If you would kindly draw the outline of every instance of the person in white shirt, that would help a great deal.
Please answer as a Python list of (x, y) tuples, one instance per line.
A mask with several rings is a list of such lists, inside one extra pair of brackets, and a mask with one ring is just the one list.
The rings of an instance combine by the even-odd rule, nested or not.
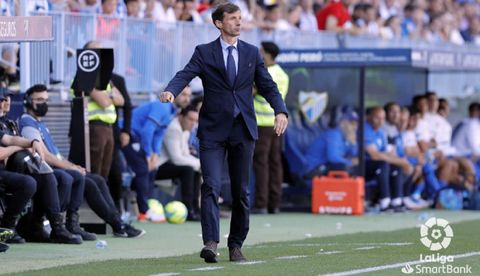
[(318, 27), (317, 20), (313, 11), (313, 1), (311, 0), (300, 0), (300, 2), (299, 3), (302, 9), (300, 17), (300, 29), (304, 31), (318, 32)]
[(182, 197), (182, 201), (188, 209), (188, 213), (187, 220), (192, 221), (200, 221), (199, 210), (199, 205), (200, 167), (200, 159), (190, 154), (188, 142), (192, 128), (197, 124), (199, 114), (196, 108), (192, 106), (188, 106), (182, 110), (174, 120), (170, 124), (167, 129), (163, 140), (162, 149), (157, 162), (158, 167), (155, 178), (158, 180), (163, 179), (172, 179), (177, 178), (181, 181), (180, 185)]
[(476, 183), (476, 175), (474, 166), (471, 160), (467, 158), (458, 155), (457, 150), (451, 145), (452, 129), (451, 124), (445, 119), (448, 117), (450, 110), (448, 102), (446, 99), (439, 99), (439, 106), (438, 113), (443, 115), (441, 116), (444, 121), (440, 121), (438, 132), (443, 134), (443, 137), (439, 135), (438, 140), (438, 147), (445, 155), (450, 156), (452, 160), (456, 162), (459, 168), (459, 173), (456, 180), (453, 184), (464, 186), (467, 188), (473, 188)]
[(455, 161), (447, 159), (440, 150), (436, 149), (436, 145), (437, 143), (435, 139), (436, 131), (438, 127), (438, 121), (437, 114), (432, 114), (428, 111), (438, 109), (438, 104), (433, 101), (431, 103), (433, 108), (429, 109), (429, 101), (426, 95), (418, 95), (413, 98), (413, 108), (418, 112), (418, 120), (415, 132), (419, 147), (422, 153), (426, 155), (429, 162), (433, 162), (438, 169), (437, 172), (438, 178), (442, 183), (447, 184), (455, 180), (455, 176), (457, 175), (458, 165)]
[(452, 143), (458, 151), (460, 155), (465, 156), (470, 156), (473, 161), (478, 161), (480, 157), (480, 103), (474, 102), (469, 105), (469, 117), (463, 120), (456, 128), (454, 132), (453, 139)]
[(175, 13), (173, 7), (175, 3), (175, 0), (161, 0), (159, 1), (151, 0), (149, 1), (154, 1), (154, 5), (152, 13), (152, 19), (153, 19), (160, 22), (169, 23), (174, 23), (176, 22), (176, 18)]

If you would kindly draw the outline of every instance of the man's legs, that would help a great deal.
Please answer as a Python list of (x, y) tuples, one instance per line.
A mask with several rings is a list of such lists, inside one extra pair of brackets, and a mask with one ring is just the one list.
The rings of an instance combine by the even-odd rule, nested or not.
[[(133, 141), (123, 149), (124, 154), (128, 164), (135, 173), (135, 177), (133, 178), (132, 185), (135, 188), (137, 196), (137, 202), (139, 209), (140, 213), (145, 214), (148, 210), (148, 206), (147, 202), (150, 196), (151, 186), (149, 173), (148, 169), (148, 165), (146, 159), (145, 154), (142, 149), (139, 148), (140, 147), (139, 143)], [(137, 143), (138, 145), (138, 150), (132, 146)]]
[(379, 203), (380, 201), (380, 208), (383, 210), (388, 208), (390, 204), (391, 198), (390, 188), (389, 181), (389, 175), (390, 169), (389, 164), (384, 161), (377, 161), (367, 160), (365, 165), (366, 179), (368, 180), (375, 179), (378, 183), (380, 194)]
[(230, 249), (237, 248), (241, 248), (249, 230), (249, 193), (248, 188), (255, 142), (250, 136), (249, 132), (242, 118), (237, 118), (234, 122), (229, 138), (227, 149), (228, 149), (228, 161), (231, 184), (232, 202), (232, 216), (230, 226), (230, 231), (228, 241), (228, 246)]

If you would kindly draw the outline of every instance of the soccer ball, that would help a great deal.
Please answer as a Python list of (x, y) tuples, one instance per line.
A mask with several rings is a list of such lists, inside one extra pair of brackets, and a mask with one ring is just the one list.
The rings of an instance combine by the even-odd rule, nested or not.
[(161, 223), (166, 221), (165, 217), (163, 205), (157, 200), (155, 199), (149, 199), (147, 203), (148, 203), (149, 210), (147, 212), (147, 218), (151, 221), (157, 223)]
[(172, 224), (181, 224), (185, 222), (188, 214), (188, 211), (186, 207), (182, 202), (177, 201), (173, 201), (168, 203), (165, 207), (165, 213), (167, 221)]

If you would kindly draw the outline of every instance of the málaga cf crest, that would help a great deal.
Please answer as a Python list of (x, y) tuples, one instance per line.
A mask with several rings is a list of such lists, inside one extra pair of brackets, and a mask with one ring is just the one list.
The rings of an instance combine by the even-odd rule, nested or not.
[(322, 92), (308, 91), (310, 92), (303, 91), (299, 91), (299, 105), (302, 112), (305, 117), (309, 123), (315, 123), (324, 112), (327, 106), (328, 102), (328, 95), (326, 91)]

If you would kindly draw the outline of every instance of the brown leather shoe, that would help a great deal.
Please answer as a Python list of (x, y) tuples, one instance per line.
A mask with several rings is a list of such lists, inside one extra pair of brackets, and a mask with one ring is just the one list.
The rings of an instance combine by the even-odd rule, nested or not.
[(243, 255), (240, 248), (236, 247), (232, 248), (229, 248), (229, 258), (231, 262), (242, 262), (247, 261), (245, 257)]
[(201, 251), (200, 255), (201, 259), (202, 257), (206, 263), (217, 263), (217, 258), (216, 260), (217, 254), (217, 242), (213, 241), (207, 241), (205, 244), (205, 245)]

